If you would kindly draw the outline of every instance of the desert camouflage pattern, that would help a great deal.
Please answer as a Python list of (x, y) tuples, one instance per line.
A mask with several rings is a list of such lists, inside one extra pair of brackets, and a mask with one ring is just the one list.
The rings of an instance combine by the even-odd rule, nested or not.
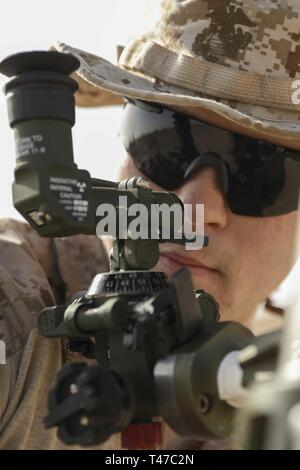
[[(176, 0), (163, 0), (161, 7), (161, 18), (152, 34), (143, 38), (144, 43), (150, 40), (176, 53), (197, 58), (236, 70), (282, 79), (289, 79), (296, 80), (300, 79), (300, 2), (296, 0), (190, 0), (183, 1)], [(258, 106), (254, 104), (218, 98), (219, 102), (229, 106), (245, 114), (249, 114), (260, 119), (271, 119), (285, 121), (300, 121), (300, 114), (299, 109), (295, 111), (277, 109), (272, 106)], [(121, 63), (126, 67), (126, 59)], [(241, 86), (236, 79), (237, 88)], [(216, 69), (216, 73), (222, 74)], [(244, 93), (246, 99), (247, 90)]]
[[(77, 74), (78, 80), (87, 84), (81, 91), (79, 103), (85, 105), (117, 104), (115, 95), (127, 96), (172, 105), (191, 107), (201, 107), (208, 122), (230, 128), (260, 138), (291, 147), (300, 148), (300, 106), (292, 101), (293, 89), (291, 84), (300, 79), (300, 2), (296, 0), (161, 0), (161, 17), (152, 32), (130, 41), (121, 55), (118, 66), (113, 65), (101, 58), (61, 43), (55, 45), (58, 50), (72, 53), (80, 59), (81, 67)], [(212, 112), (220, 119), (210, 119)], [(209, 79), (214, 86), (207, 86)]]
[[(45, 430), (42, 421), (47, 413), (47, 396), (55, 381), (57, 372), (66, 361), (85, 361), (79, 354), (66, 354), (66, 342), (58, 339), (49, 340), (40, 336), (37, 330), (37, 321), (42, 308), (58, 303), (64, 303), (76, 292), (86, 289), (96, 273), (108, 270), (107, 258), (102, 243), (96, 237), (80, 236), (52, 240), (40, 238), (28, 225), (4, 218), (0, 223), (0, 339), (6, 344), (6, 364), (0, 364), (0, 449), (29, 449), (38, 450), (67, 448), (58, 440), (55, 430)], [(121, 448), (119, 436), (115, 436), (104, 444), (95, 448), (108, 449), (116, 449)]]
[(44, 306), (67, 302), (74, 294), (87, 288), (95, 275), (99, 272), (103, 272), (109, 269), (106, 252), (100, 240), (95, 237), (79, 236), (57, 239), (41, 238), (29, 225), (8, 219), (0, 219), (0, 275), (0, 312), (0, 339), (5, 340), (7, 357), (11, 356), (24, 346), (29, 333), (36, 325), (39, 314)]
[[(274, 77), (300, 79), (300, 2), (295, 0), (186, 0), (186, 1), (162, 0), (162, 16), (151, 39), (173, 51), (184, 54), (202, 58), (211, 62), (251, 73), (258, 73)], [(294, 120), (300, 121), (300, 113), (285, 112), (267, 108), (221, 100), (221, 102), (230, 106), (246, 114), (251, 114), (261, 119)]]
[(300, 4), (298, 0), (188, 0), (184, 1), (162, 0), (162, 16), (152, 37), (161, 44), (177, 52), (197, 56), (209, 61), (251, 72), (266, 74), (282, 77), (300, 78)]

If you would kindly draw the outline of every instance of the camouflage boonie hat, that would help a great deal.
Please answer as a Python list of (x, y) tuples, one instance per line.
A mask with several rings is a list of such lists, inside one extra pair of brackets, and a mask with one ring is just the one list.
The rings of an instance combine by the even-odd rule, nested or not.
[(82, 63), (76, 77), (81, 85), (76, 103), (87, 106), (121, 103), (124, 96), (171, 105), (202, 108), (202, 118), (214, 114), (222, 119), (222, 128), (232, 124), (243, 132), (251, 131), (251, 135), (271, 141), (280, 139), (282, 145), (300, 148), (300, 0), (162, 0), (161, 5), (161, 17), (152, 33), (130, 41), (124, 49), (116, 66), (99, 57), (60, 43), (55, 46), (59, 51), (73, 53)]

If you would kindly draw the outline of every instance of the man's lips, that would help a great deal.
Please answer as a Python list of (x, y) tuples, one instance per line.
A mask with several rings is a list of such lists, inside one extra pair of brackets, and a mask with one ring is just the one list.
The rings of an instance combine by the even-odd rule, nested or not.
[(172, 271), (177, 271), (183, 267), (186, 267), (196, 274), (209, 275), (221, 273), (219, 271), (206, 265), (196, 261), (189, 257), (183, 256), (176, 253), (170, 252), (160, 253), (160, 258), (159, 262), (162, 262), (162, 264)]

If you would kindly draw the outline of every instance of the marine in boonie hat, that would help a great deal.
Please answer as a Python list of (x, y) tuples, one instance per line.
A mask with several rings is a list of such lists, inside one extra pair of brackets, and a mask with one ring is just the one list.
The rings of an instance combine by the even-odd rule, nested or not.
[(121, 104), (124, 96), (160, 103), (173, 107), (188, 108), (188, 113), (215, 125), (281, 145), (293, 148), (300, 149), (300, 35), (300, 0), (162, 0), (160, 18), (153, 32), (132, 40), (127, 44), (119, 58), (118, 65), (114, 65), (104, 59), (62, 43), (55, 44), (58, 50), (75, 55), (82, 64), (76, 75), (80, 85), (76, 104), (83, 106), (96, 106), (114, 104)]

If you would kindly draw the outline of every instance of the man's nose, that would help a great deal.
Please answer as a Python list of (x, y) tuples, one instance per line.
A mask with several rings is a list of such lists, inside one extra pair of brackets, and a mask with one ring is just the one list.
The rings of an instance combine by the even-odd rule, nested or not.
[(184, 182), (184, 183), (174, 191), (184, 204), (204, 204), (204, 223), (218, 229), (224, 229), (227, 224), (229, 211), (224, 190), (217, 172), (214, 168), (208, 166), (195, 170)]

